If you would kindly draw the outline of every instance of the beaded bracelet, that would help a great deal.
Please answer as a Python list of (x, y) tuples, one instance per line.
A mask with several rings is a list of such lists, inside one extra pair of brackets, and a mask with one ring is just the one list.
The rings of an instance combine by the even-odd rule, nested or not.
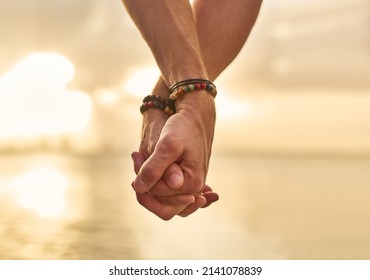
[(185, 80), (177, 83), (171, 86), (170, 89), (170, 93), (171, 93), (169, 98), (174, 101), (186, 93), (192, 92), (198, 90), (205, 90), (211, 93), (211, 94), (214, 98), (217, 94), (216, 86), (211, 82), (212, 81), (201, 79), (188, 79), (190, 80)]
[(140, 111), (142, 114), (149, 109), (152, 108), (158, 109), (162, 111), (167, 114), (171, 115), (175, 113), (175, 106), (173, 101), (169, 99), (166, 99), (158, 95), (148, 95), (143, 99), (143, 103), (140, 108)]
[(206, 82), (213, 84), (209, 80), (197, 78), (193, 79), (189, 79), (183, 80), (174, 84), (169, 87), (169, 91), (172, 92), (174, 91), (181, 86), (182, 86), (194, 83), (208, 83)]

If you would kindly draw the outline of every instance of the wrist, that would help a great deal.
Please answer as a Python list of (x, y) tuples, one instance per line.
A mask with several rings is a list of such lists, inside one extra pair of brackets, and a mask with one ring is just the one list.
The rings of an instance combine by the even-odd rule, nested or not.
[(169, 87), (170, 94), (169, 99), (172, 100), (175, 106), (175, 111), (184, 113), (189, 115), (190, 119), (192, 115), (197, 116), (201, 116), (203, 121), (209, 122), (210, 121), (214, 121), (215, 117), (215, 106), (214, 99), (217, 94), (216, 86), (210, 81), (205, 79), (197, 78), (190, 79), (184, 80), (178, 82), (174, 84)]
[(143, 119), (141, 135), (141, 139), (140, 152), (146, 155), (146, 158), (152, 153), (157, 142), (160, 136), (162, 129), (169, 117), (168, 114), (164, 114), (164, 113), (158, 110), (149, 110), (143, 114)]
[(189, 93), (200, 90), (205, 90), (209, 92), (214, 98), (217, 94), (216, 86), (210, 81), (205, 79), (196, 78), (192, 78), (192, 79), (183, 80), (174, 84), (169, 87), (170, 94), (169, 98), (174, 101), (175, 101), (180, 97), (187, 93)]
[(202, 90), (192, 93), (186, 94), (177, 100), (175, 104), (177, 112), (182, 113), (187, 115), (191, 118), (200, 117), (201, 119), (214, 122), (216, 113), (214, 97), (204, 90)]

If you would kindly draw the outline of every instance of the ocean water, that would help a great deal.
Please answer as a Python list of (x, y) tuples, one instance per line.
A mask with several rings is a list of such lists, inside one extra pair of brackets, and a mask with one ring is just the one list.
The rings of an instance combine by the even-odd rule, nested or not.
[(207, 182), (220, 194), (220, 201), (186, 218), (177, 217), (170, 221), (162, 221), (137, 203), (130, 184), (134, 177), (130, 156), (107, 156), (87, 157), (58, 154), (34, 154), (30, 155), (1, 155), (0, 160), (0, 259), (370, 259), (370, 157), (298, 157), (214, 155)]

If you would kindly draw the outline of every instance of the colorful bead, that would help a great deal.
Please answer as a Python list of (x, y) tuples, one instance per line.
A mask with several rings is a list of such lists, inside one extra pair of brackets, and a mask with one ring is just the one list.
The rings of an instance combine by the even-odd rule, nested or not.
[(164, 110), (165, 106), (164, 104), (160, 102), (156, 102), (156, 108), (160, 110)]
[(183, 86), (183, 91), (186, 93), (190, 92), (189, 86), (185, 86), (184, 88)]
[(179, 98), (181, 96), (186, 93), (188, 93), (197, 90), (205, 90), (209, 92), (213, 97), (215, 97), (217, 93), (216, 88), (212, 82), (208, 80), (202, 79), (188, 79), (190, 80), (185, 80), (177, 83), (173, 85), (169, 88), (171, 94), (169, 100), (173, 102)]
[(178, 97), (185, 93), (184, 91), (177, 91), (173, 93), (170, 95), (170, 100), (173, 102), (175, 102)]
[(183, 88), (182, 88), (178, 89), (177, 93), (178, 91), (178, 96), (180, 96), (184, 94), (185, 94), (185, 92)]
[(143, 103), (140, 107), (140, 112), (143, 113), (149, 109), (154, 108), (162, 111), (168, 114), (172, 115), (175, 111), (175, 107), (174, 102), (166, 99), (158, 95), (148, 95), (143, 99)]
[(178, 82), (174, 84), (169, 87), (169, 91), (172, 93), (173, 92), (180, 87), (185, 86), (190, 84), (205, 83), (212, 83), (208, 80), (199, 78), (194, 78), (196, 79), (189, 79)]

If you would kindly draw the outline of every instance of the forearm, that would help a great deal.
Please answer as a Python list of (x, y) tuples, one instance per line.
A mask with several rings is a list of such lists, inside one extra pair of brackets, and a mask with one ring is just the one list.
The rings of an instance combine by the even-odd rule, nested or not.
[(123, 0), (127, 10), (134, 21), (151, 50), (161, 71), (164, 80), (167, 86), (182, 80), (192, 78), (207, 78), (202, 58), (192, 10), (188, 0), (158, 0), (154, 1), (146, 0)]
[(196, 20), (196, 27), (204, 63), (210, 79), (213, 80), (233, 61), (240, 51), (245, 43), (254, 25), (259, 12), (262, 0), (196, 0), (194, 4), (194, 12)]
[[(205, 67), (210, 79), (213, 80), (232, 62), (241, 50), (251, 31), (257, 18), (262, 0), (196, 0), (193, 7), (196, 24), (196, 27)], [(168, 99), (169, 94), (168, 87), (161, 77), (152, 94), (159, 95)], [(154, 110), (150, 110), (144, 117), (144, 124), (157, 120), (157, 115), (162, 114)]]
[[(254, 25), (258, 15), (262, 0), (196, 0), (193, 7), (200, 47), (205, 69), (210, 80), (215, 80), (229, 65), (237, 56), (245, 43)], [(168, 89), (161, 78), (152, 94), (158, 94), (164, 97), (169, 97)]]

